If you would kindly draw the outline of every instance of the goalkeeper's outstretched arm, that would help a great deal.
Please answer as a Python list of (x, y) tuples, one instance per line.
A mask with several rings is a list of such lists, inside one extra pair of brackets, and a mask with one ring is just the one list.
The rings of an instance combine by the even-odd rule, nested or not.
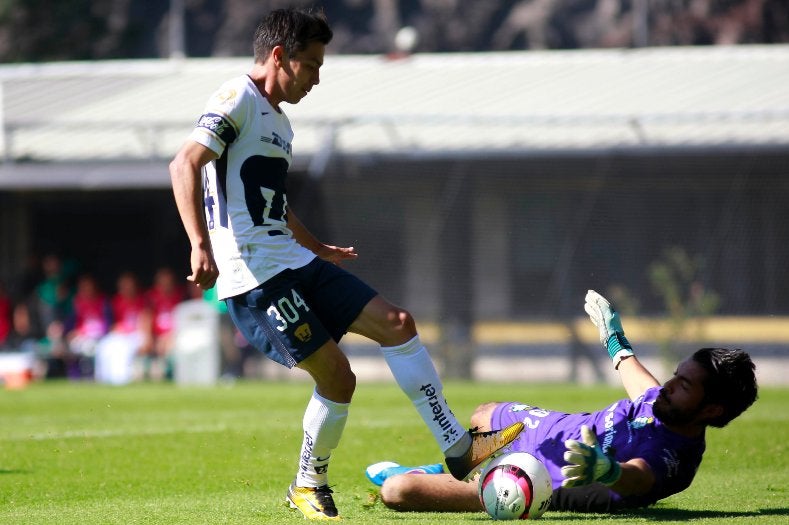
[(641, 396), (647, 389), (659, 385), (658, 381), (634, 355), (620, 361), (618, 370), (622, 383), (630, 399), (634, 400)]
[(591, 320), (599, 330), (601, 344), (607, 351), (615, 369), (619, 371), (623, 385), (631, 400), (634, 400), (640, 396), (649, 388), (660, 384), (657, 380), (638, 360), (635, 356), (631, 345), (625, 336), (621, 321), (618, 313), (606, 299), (594, 290), (589, 290), (586, 295), (584, 308)]

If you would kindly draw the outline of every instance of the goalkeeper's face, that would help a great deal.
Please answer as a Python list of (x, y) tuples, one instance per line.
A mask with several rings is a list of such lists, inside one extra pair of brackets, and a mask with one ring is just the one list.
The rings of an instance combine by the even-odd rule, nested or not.
[(706, 371), (694, 361), (689, 359), (680, 363), (675, 372), (673, 377), (664, 384), (653, 406), (654, 415), (662, 422), (667, 425), (684, 425), (696, 422), (704, 415), (704, 380), (706, 376)]

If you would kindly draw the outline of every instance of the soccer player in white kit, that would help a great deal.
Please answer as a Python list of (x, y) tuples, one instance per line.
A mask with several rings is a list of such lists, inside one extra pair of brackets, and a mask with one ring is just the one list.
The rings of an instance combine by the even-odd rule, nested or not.
[(204, 290), (216, 284), (219, 298), (225, 300), (234, 323), (249, 342), (276, 362), (308, 371), (316, 385), (303, 417), (303, 440), (295, 479), (288, 490), (287, 501), (310, 519), (340, 519), (328, 485), (328, 462), (342, 435), (356, 379), (337, 343), (346, 332), (358, 333), (380, 344), (382, 353), (401, 389), (411, 400), (443, 452), (450, 472), (459, 480), (471, 477), (485, 460), (518, 437), (523, 423), (487, 432), (466, 431), (452, 413), (443, 394), (442, 385), (428, 353), (420, 341), (411, 313), (388, 302), (369, 286), (336, 264), (357, 257), (353, 248), (328, 245), (315, 238), (288, 206), (285, 181), (292, 156), (293, 131), (281, 103), (297, 104), (319, 81), (319, 73), (332, 32), (322, 14), (285, 8), (268, 14), (255, 31), (254, 62), (250, 73), (227, 81), (212, 96), (192, 133), (169, 166), (177, 206), (191, 245), (191, 280)]

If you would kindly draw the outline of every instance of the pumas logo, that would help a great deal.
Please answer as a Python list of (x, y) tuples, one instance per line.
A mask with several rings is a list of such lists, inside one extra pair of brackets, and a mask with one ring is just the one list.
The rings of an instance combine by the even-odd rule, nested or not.
[(300, 341), (305, 343), (311, 340), (312, 336), (310, 325), (308, 323), (304, 323), (295, 329), (294, 334)]

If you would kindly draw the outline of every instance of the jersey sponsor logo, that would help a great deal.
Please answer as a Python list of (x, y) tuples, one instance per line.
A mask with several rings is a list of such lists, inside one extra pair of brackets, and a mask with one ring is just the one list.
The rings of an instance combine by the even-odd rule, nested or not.
[(526, 404), (515, 404), (510, 407), (510, 411), (513, 412), (520, 412), (529, 410), (533, 408), (535, 408), (531, 406)]
[(457, 433), (446, 415), (444, 405), (446, 404), (440, 400), (435, 388), (430, 384), (422, 385), (420, 389), (423, 392), (434, 415), (433, 419), (444, 432), (443, 437), (445, 442), (450, 442), (452, 438), (457, 435)]
[(197, 127), (204, 129), (218, 136), (221, 140), (227, 144), (232, 143), (236, 138), (237, 134), (232, 124), (225, 116), (213, 113), (206, 113), (200, 117), (197, 123)]
[(304, 436), (302, 454), (300, 460), (300, 470), (303, 472), (310, 472), (310, 461), (312, 454), (314, 443), (314, 441), (312, 437), (309, 433), (305, 431)]
[(260, 141), (278, 147), (284, 151), (289, 155), (293, 154), (292, 153), (292, 144), (288, 141), (283, 138), (278, 134), (276, 132), (272, 132), (272, 137), (262, 136), (260, 137)]
[(614, 415), (617, 406), (616, 402), (607, 409), (604, 421), (604, 431), (602, 443), (601, 443), (603, 451), (606, 452), (610, 449), (616, 435), (616, 429), (614, 425)]

